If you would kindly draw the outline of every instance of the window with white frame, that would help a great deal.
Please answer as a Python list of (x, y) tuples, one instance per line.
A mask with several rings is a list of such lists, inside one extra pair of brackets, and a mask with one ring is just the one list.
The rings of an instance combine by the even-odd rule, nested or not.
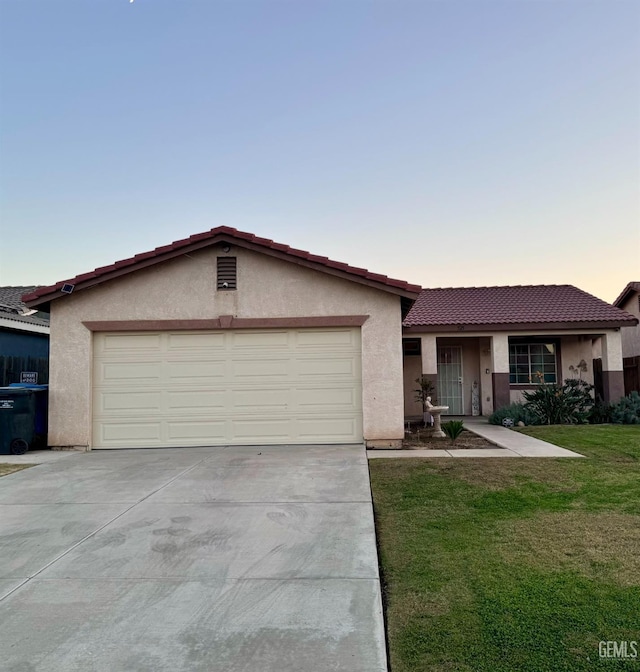
[(557, 383), (557, 374), (556, 343), (511, 343), (509, 347), (510, 379), (510, 384), (524, 384)]

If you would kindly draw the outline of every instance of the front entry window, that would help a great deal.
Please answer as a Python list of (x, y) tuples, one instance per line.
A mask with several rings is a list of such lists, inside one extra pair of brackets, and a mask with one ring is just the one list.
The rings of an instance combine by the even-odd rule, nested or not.
[(509, 345), (510, 384), (557, 383), (556, 345), (552, 343), (518, 343)]

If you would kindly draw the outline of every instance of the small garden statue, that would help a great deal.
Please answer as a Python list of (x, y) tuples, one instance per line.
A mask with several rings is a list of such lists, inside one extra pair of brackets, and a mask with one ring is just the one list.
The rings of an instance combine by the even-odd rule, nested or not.
[(444, 437), (445, 435), (441, 427), (441, 413), (449, 409), (449, 406), (434, 406), (431, 402), (431, 398), (430, 396), (426, 398), (425, 404), (427, 411), (433, 418), (433, 431), (432, 436), (437, 437)]
[(431, 401), (431, 396), (435, 391), (433, 384), (424, 374), (414, 381), (420, 385), (415, 391), (415, 401), (422, 405), (423, 415), (423, 419), (425, 427), (433, 425), (433, 418), (427, 409), (427, 400)]

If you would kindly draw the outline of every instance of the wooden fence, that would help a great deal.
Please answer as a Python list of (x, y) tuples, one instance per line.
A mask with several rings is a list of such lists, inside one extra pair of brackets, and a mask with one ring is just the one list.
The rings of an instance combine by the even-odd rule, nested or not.
[(633, 391), (640, 392), (640, 357), (637, 356), (633, 357), (627, 357), (623, 359), (624, 383), (625, 391), (625, 395), (629, 395)]
[(602, 371), (602, 358), (593, 359), (593, 367), (594, 383), (596, 399), (604, 400), (603, 380)]
[(21, 372), (37, 372), (38, 376), (38, 384), (48, 384), (49, 380), (49, 365), (48, 358), (22, 357), (4, 356), (0, 355), (0, 386), (6, 386), (12, 383), (20, 383)]

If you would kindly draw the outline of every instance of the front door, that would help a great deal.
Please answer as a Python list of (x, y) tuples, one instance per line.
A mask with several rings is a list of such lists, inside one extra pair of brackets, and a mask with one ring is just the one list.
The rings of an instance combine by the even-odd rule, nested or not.
[(462, 350), (461, 346), (438, 346), (437, 380), (438, 396), (437, 401), (438, 405), (448, 406), (449, 410), (442, 414), (446, 415), (464, 415), (463, 395), (462, 391), (463, 387), (462, 370)]

